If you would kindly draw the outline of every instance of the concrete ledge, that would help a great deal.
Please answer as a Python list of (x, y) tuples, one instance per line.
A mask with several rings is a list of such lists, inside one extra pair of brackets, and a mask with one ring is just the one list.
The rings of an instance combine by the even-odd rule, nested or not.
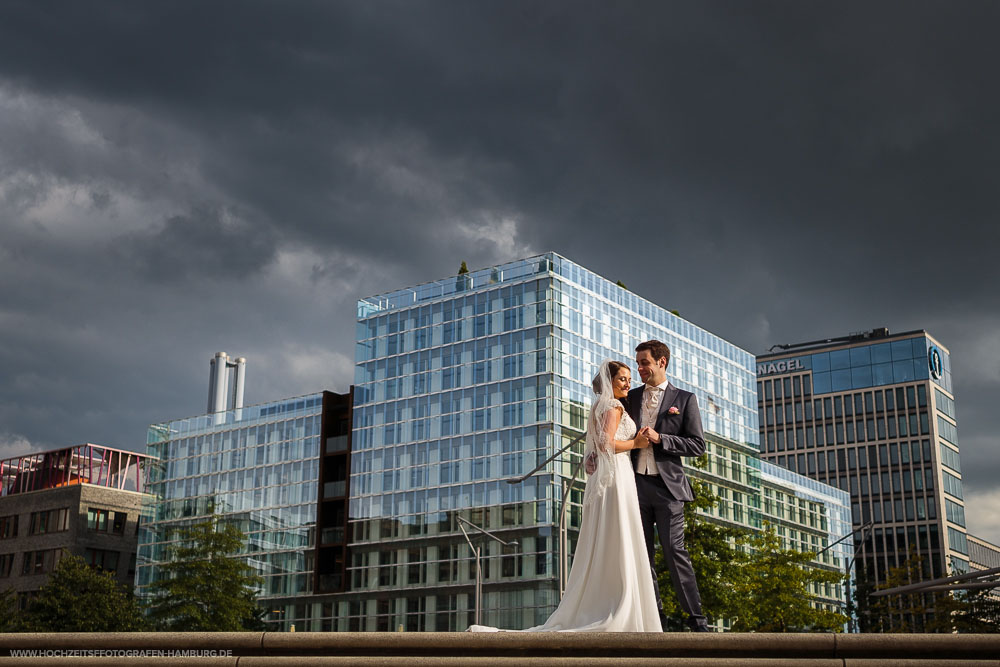
[(859, 634), (855, 635), (834, 635), (836, 646), (835, 656), (845, 658), (894, 658), (904, 656), (911, 656), (923, 659), (953, 659), (992, 658), (1000, 661), (1000, 635), (990, 634)]
[(234, 655), (260, 653), (265, 632), (220, 632), (216, 633), (200, 632), (185, 633), (181, 632), (143, 632), (123, 633), (0, 633), (0, 656), (6, 655), (10, 649), (56, 650), (75, 650), (79, 649), (102, 650), (232, 650)]
[(613, 657), (741, 657), (835, 657), (835, 636), (828, 634), (576, 633), (308, 633), (269, 633), (264, 636), (262, 647), (266, 655), (399, 655), (403, 656), (454, 655), (466, 656)]
[(227, 658), (132, 658), (100, 657), (18, 658), (0, 657), (0, 664), (6, 666), (47, 667), (94, 667), (106, 665), (118, 666), (151, 665), (156, 665), (160, 667), (236, 667), (240, 658), (235, 657)]
[(807, 664), (811, 667), (843, 667), (843, 661), (835, 659), (811, 659), (806, 661), (790, 658), (768, 658), (650, 657), (635, 658), (626, 656), (614, 657), (458, 657), (428, 656), (414, 657), (392, 656), (381, 657), (367, 656), (363, 657), (249, 657), (239, 658), (239, 667), (289, 667), (302, 664), (320, 667), (530, 667), (802, 667)]
[[(473, 667), (625, 667), (710, 665), (714, 667), (813, 665), (817, 667), (890, 667), (1000, 665), (1000, 635), (907, 635), (621, 633), (254, 633), (120, 633), (0, 634), (0, 665), (129, 665), (146, 664), (211, 667), (263, 667), (267, 665), (315, 665), (365, 667), (387, 666), (416, 667), (469, 665)], [(207, 657), (126, 655), (141, 651), (175, 651), (179, 650), (228, 651), (229, 656)], [(61, 656), (13, 657), (12, 652), (23, 650), (48, 651), (81, 651), (78, 655)], [(110, 651), (108, 655), (87, 657), (86, 651)]]
[(427, 656), (412, 658), (402, 656), (330, 657), (312, 656), (306, 657), (253, 656), (225, 658), (0, 658), (0, 664), (39, 667), (87, 667), (101, 665), (119, 666), (138, 665), (155, 665), (166, 667), (286, 667), (302, 665), (322, 667), (581, 667), (805, 667), (926, 667), (931, 664), (937, 667), (996, 667), (1000, 660), (975, 660), (863, 659), (725, 658), (692, 657), (688, 658), (568, 658), (508, 657), (504, 658)]

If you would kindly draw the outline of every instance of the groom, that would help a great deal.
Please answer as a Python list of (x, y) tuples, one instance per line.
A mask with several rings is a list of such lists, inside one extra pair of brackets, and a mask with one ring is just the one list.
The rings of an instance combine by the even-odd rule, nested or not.
[(681, 457), (696, 457), (706, 452), (702, 424), (696, 398), (692, 393), (678, 389), (666, 380), (666, 370), (671, 355), (667, 345), (657, 340), (640, 343), (635, 349), (639, 376), (645, 384), (628, 392), (627, 411), (650, 444), (648, 448), (636, 449), (631, 452), (635, 475), (642, 524), (661, 620), (665, 624), (655, 568), (654, 524), (659, 535), (673, 585), (682, 610), (689, 615), (688, 624), (695, 632), (708, 632), (707, 621), (702, 612), (699, 590), (690, 558), (684, 543), (684, 504), (693, 500), (692, 490), (684, 472)]

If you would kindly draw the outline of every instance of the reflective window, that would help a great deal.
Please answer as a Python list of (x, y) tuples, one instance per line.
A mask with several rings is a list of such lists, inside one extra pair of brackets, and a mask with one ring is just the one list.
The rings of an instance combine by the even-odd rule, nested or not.
[(830, 366), (831, 370), (849, 369), (851, 366), (850, 350), (838, 350), (829, 352), (830, 358)]
[(833, 392), (849, 391), (852, 387), (852, 380), (850, 368), (845, 370), (834, 370), (831, 374), (831, 387)]
[(912, 344), (910, 340), (901, 340), (899, 341), (894, 341), (890, 343), (891, 349), (891, 354), (893, 362), (912, 359)]
[(878, 364), (890, 362), (893, 360), (889, 343), (882, 343), (871, 346), (871, 359), (873, 363)]
[(812, 367), (814, 375), (819, 372), (827, 372), (831, 370), (830, 365), (830, 353), (826, 352), (812, 355)]
[(859, 347), (850, 348), (850, 364), (852, 367), (865, 366), (869, 366), (871, 363), (871, 355), (869, 346), (863, 346)]

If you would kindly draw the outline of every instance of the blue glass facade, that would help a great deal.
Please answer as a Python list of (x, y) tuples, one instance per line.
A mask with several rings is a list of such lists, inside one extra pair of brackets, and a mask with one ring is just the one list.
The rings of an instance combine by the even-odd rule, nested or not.
[(824, 394), (883, 386), (906, 382), (931, 380), (950, 394), (952, 390), (950, 355), (926, 336), (886, 342), (861, 344), (847, 348), (786, 357), (774, 362), (762, 357), (757, 370), (759, 376), (779, 374), (789, 371), (810, 370), (813, 394)]
[(812, 592), (817, 599), (832, 607), (841, 606), (844, 599), (853, 594), (853, 573), (847, 569), (853, 558), (855, 542), (850, 538), (837, 542), (852, 532), (850, 496), (847, 492), (798, 474), (768, 462), (761, 461), (761, 474), (764, 490), (764, 515), (773, 524), (789, 548), (819, 552), (829, 545), (834, 545), (818, 556), (817, 565), (846, 575), (849, 579), (843, 591), (840, 584), (824, 584), (821, 591), (817, 584)]
[(216, 516), (241, 528), (248, 539), (242, 554), (265, 580), (259, 594), (264, 601), (305, 596), (313, 592), (315, 533), (323, 393), (153, 425), (148, 430), (148, 453), (158, 459), (149, 472), (148, 490), (152, 500), (144, 507), (145, 521), (140, 533), (136, 583), (141, 596), (158, 577), (160, 565), (169, 557), (168, 549), (176, 540), (174, 529)]
[[(584, 430), (591, 397), (590, 381), (603, 359), (614, 358), (633, 364), (635, 344), (655, 337), (673, 350), (668, 375), (674, 384), (697, 394), (714, 461), (703, 475), (727, 493), (722, 519), (750, 526), (760, 526), (760, 481), (754, 356), (554, 252), (358, 301), (354, 420), (349, 517), (352, 534), (349, 593), (341, 608), (350, 620), (343, 629), (462, 630), (471, 620), (471, 581), (468, 550), (454, 517), (459, 515), (520, 545), (514, 552), (487, 542), (483, 623), (522, 628), (542, 622), (556, 605), (556, 531), (561, 494), (583, 447), (578, 445), (567, 459), (554, 461), (523, 483), (507, 483), (530, 471)], [(570, 530), (579, 525), (582, 484), (570, 496)]]
[(912, 554), (922, 556), (927, 579), (969, 569), (963, 502), (958, 435), (949, 351), (922, 330), (890, 336), (884, 329), (839, 339), (823, 345), (805, 344), (803, 350), (764, 355), (757, 358), (759, 413), (762, 457), (780, 466), (832, 485), (850, 494), (852, 521), (856, 529), (872, 524), (859, 544), (857, 577), (875, 585), (885, 580), (889, 571)]

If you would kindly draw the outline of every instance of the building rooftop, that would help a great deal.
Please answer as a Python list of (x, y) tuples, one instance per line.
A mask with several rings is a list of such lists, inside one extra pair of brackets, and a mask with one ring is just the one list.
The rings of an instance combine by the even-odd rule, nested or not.
[(916, 335), (926, 335), (926, 330), (916, 330), (893, 334), (885, 327), (879, 327), (868, 331), (856, 332), (844, 336), (796, 343), (772, 345), (766, 353), (758, 355), (758, 359), (773, 356), (783, 356), (789, 354), (838, 346), (847, 346), (862, 342), (879, 342), (907, 338)]
[(64, 448), (32, 453), (0, 460), (0, 497), (23, 493), (83, 484), (88, 484), (128, 491), (144, 492), (146, 466), (151, 457), (145, 454), (87, 443)]

